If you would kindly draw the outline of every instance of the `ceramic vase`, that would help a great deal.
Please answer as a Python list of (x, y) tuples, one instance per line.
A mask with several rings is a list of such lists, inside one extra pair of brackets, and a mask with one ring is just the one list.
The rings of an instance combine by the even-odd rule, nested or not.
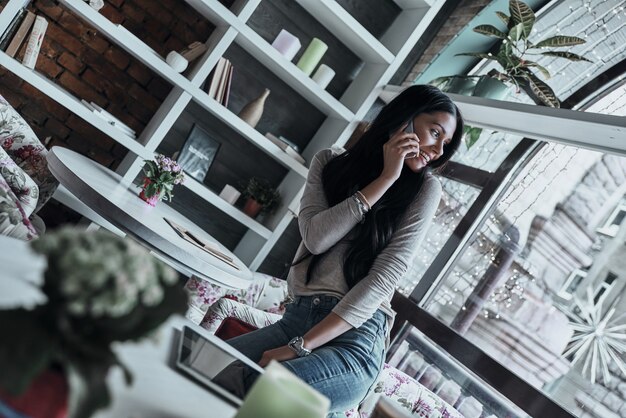
[(270, 93), (270, 89), (265, 89), (263, 93), (257, 98), (244, 106), (238, 115), (243, 121), (247, 123), (254, 128), (256, 126), (260, 119), (264, 110), (264, 105), (267, 98)]
[(149, 197), (146, 196), (146, 188), (152, 183), (151, 179), (147, 178), (144, 178), (144, 183), (139, 194), (139, 197), (143, 200), (149, 205), (155, 207), (157, 202), (161, 200), (163, 196), (163, 192), (159, 190), (158, 193), (155, 194)]
[(262, 208), (262, 205), (258, 203), (255, 199), (252, 198), (248, 198), (243, 209), (244, 213), (252, 218), (255, 218), (260, 212)]

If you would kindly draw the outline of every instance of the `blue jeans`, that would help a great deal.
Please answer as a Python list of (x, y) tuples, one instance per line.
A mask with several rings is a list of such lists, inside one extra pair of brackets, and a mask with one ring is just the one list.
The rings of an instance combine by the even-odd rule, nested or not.
[[(382, 367), (385, 355), (386, 315), (379, 309), (371, 318), (358, 328), (353, 328), (324, 345), (316, 349), (308, 356), (280, 363), (325, 396), (331, 400), (330, 417), (334, 412), (343, 417), (343, 412), (358, 405), (364, 398), (378, 376)], [(333, 296), (321, 296), (298, 297), (295, 302), (288, 305), (283, 318), (274, 324), (238, 337), (228, 340), (228, 343), (257, 363), (265, 351), (285, 345), (294, 337), (301, 336), (328, 315), (339, 300)], [(249, 379), (243, 384), (249, 389), (253, 382)]]

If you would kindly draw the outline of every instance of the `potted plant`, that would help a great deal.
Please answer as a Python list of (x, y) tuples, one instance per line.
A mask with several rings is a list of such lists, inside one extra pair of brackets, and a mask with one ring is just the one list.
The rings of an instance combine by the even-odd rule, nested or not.
[(173, 196), (172, 191), (174, 186), (184, 182), (185, 177), (181, 166), (174, 160), (159, 153), (154, 160), (144, 160), (145, 165), (144, 172), (144, 182), (139, 194), (140, 198), (150, 205), (154, 207), (159, 200), (164, 199), (170, 202)]
[(442, 86), (446, 91), (455, 92), (446, 88), (455, 77), (476, 78), (477, 83), (472, 95), (483, 97), (489, 97), (488, 90), (494, 87), (489, 84), (502, 82), (512, 84), (516, 87), (517, 91), (523, 90), (537, 103), (552, 107), (559, 107), (560, 103), (553, 90), (535, 74), (535, 70), (539, 71), (546, 79), (550, 78), (549, 70), (528, 58), (534, 56), (549, 56), (567, 59), (573, 61), (591, 61), (584, 57), (573, 53), (564, 51), (545, 50), (549, 48), (568, 47), (585, 43), (585, 40), (578, 37), (560, 35), (547, 38), (537, 42), (531, 42), (529, 38), (535, 22), (535, 15), (528, 5), (518, 0), (509, 0), (509, 15), (499, 11), (495, 13), (508, 29), (504, 32), (490, 24), (478, 25), (472, 29), (480, 34), (501, 39), (497, 54), (477, 52), (471, 52), (456, 54), (462, 56), (471, 56), (495, 61), (502, 67), (502, 71), (492, 70), (487, 75), (477, 78), (473, 76), (455, 76), (441, 77), (432, 81), (431, 84)]
[(4, 340), (0, 347), (0, 398), (4, 404), (28, 416), (51, 416), (89, 417), (98, 409), (108, 405), (111, 397), (106, 384), (106, 377), (110, 366), (120, 366), (129, 384), (132, 378), (130, 372), (120, 363), (112, 349), (112, 343), (138, 340), (155, 329), (173, 313), (183, 314), (187, 307), (187, 295), (178, 282), (178, 274), (133, 241), (104, 231), (89, 232), (70, 228), (64, 228), (44, 235), (29, 245), (35, 252), (46, 257), (48, 263), (39, 287), (45, 301), (32, 307), (0, 309), (0, 334)]
[(280, 194), (266, 179), (260, 179), (256, 177), (252, 177), (245, 186), (243, 193), (243, 196), (247, 198), (243, 211), (249, 216), (255, 218), (260, 212), (270, 213), (280, 204)]

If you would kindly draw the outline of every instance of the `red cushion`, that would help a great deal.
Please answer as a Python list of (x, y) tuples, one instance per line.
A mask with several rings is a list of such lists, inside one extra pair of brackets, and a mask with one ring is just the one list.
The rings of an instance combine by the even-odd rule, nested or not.
[(215, 333), (216, 336), (223, 340), (227, 340), (234, 337), (245, 334), (254, 330), (259, 329), (237, 318), (233, 317), (229, 317), (225, 318), (219, 326)]

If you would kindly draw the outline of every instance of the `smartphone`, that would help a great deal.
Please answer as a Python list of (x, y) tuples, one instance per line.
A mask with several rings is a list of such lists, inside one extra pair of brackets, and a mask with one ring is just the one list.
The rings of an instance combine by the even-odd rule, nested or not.
[[(406, 127), (404, 132), (407, 133), (414, 133), (414, 130), (413, 119), (411, 118), (408, 123), (407, 127)], [(407, 159), (414, 158), (417, 156), (417, 153), (413, 152), (409, 153), (403, 158)]]

